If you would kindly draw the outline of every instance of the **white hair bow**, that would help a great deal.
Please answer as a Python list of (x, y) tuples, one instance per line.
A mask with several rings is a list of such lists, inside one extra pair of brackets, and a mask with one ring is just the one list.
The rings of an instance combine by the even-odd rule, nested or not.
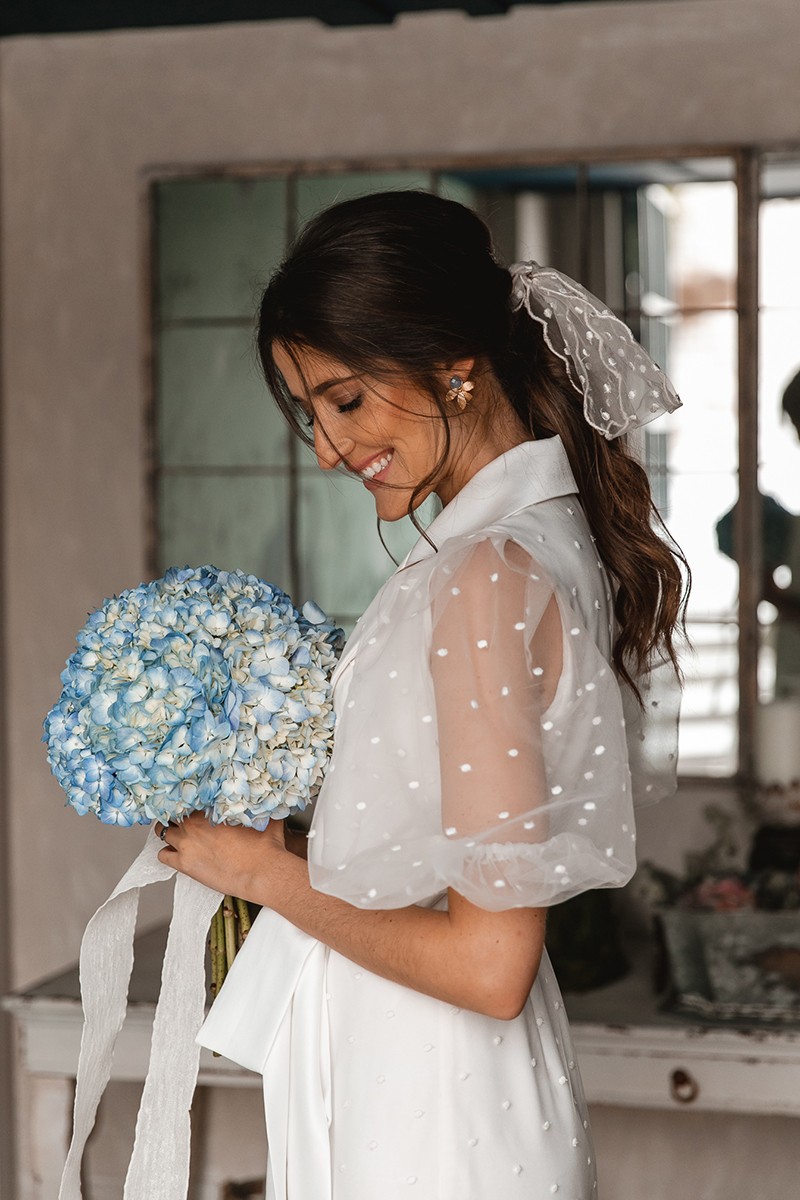
[(573, 279), (554, 269), (530, 261), (510, 266), (513, 283), (511, 303), (513, 312), (524, 307), (530, 316), (542, 326), (546, 345), (564, 362), (571, 384), (582, 397), (585, 419), (609, 440), (646, 424), (665, 412), (674, 411), (682, 402), (664, 373), (636, 341), (629, 328), (600, 301)]

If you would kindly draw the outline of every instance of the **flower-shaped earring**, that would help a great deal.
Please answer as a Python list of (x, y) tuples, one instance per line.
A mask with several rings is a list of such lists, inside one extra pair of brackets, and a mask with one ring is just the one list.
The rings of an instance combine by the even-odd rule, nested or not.
[(454, 375), (449, 379), (450, 389), (447, 393), (446, 399), (450, 402), (454, 402), (457, 406), (459, 411), (463, 412), (471, 398), (470, 394), (474, 388), (474, 384), (470, 381), (464, 381), (459, 375)]

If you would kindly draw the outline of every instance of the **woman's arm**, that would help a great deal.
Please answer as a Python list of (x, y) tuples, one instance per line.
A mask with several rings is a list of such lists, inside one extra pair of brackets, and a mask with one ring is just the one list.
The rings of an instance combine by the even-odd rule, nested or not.
[(270, 907), (292, 923), (357, 964), (381, 976), (451, 1004), (501, 1019), (511, 1019), (521, 1012), (538, 971), (544, 940), (546, 909), (514, 909), (491, 913), (475, 906), (454, 891), (449, 892), (449, 911), (429, 910), (415, 905), (395, 910), (367, 911), (311, 889), (306, 863), (284, 846), (282, 822), (273, 822), (263, 834), (243, 827), (213, 826), (201, 815), (197, 813), (168, 830), (170, 845), (159, 853), (161, 861), (213, 888)]

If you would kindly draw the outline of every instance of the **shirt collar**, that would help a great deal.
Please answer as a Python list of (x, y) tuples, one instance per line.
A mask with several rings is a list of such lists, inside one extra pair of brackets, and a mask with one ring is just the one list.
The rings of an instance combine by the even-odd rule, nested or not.
[(578, 490), (560, 435), (521, 443), (492, 461), (476, 473), (427, 528), (427, 538), (420, 537), (403, 562), (404, 567), (430, 556), (447, 539), (479, 530), (530, 506), (552, 498), (576, 494)]

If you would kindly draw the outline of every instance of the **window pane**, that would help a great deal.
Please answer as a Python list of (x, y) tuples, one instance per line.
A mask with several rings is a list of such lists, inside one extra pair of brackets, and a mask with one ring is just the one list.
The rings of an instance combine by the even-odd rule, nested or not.
[(671, 187), (668, 192), (673, 207), (670, 216), (669, 276), (671, 293), (682, 309), (703, 309), (735, 306), (737, 263), (737, 200), (735, 183), (729, 182), (686, 183)]
[[(700, 312), (657, 322), (648, 318), (643, 324), (643, 340), (652, 350), (652, 326), (661, 325), (667, 327), (667, 337), (660, 340), (667, 353), (661, 360), (683, 402), (683, 407), (652, 426), (652, 430), (668, 431), (670, 438), (669, 467), (673, 472), (702, 471), (733, 473), (737, 470), (738, 454), (737, 415), (738, 392), (737, 369), (737, 318), (734, 312)], [(703, 506), (703, 514), (713, 519), (713, 513)]]
[(760, 213), (760, 296), (762, 308), (800, 309), (800, 253), (798, 239), (800, 228), (800, 199), (792, 197), (782, 197), (762, 202)]
[(726, 776), (734, 773), (737, 759), (736, 714), (738, 709), (737, 652), (737, 628), (734, 623), (695, 620), (687, 623), (695, 654), (683, 660), (685, 681), (680, 720), (680, 769), (682, 774), (707, 774)]
[[(777, 498), (783, 506), (794, 511), (800, 510), (800, 432), (783, 409), (782, 398), (785, 389), (800, 371), (800, 306), (794, 310), (761, 311), (760, 336), (761, 342), (759, 415), (760, 431), (760, 490)], [(798, 207), (796, 236), (800, 246), (800, 207)]]
[(439, 177), (438, 186), (438, 194), (446, 198), (462, 204), (469, 208), (478, 209), (479, 205), (479, 192), (470, 182), (459, 175), (444, 173)]
[(297, 182), (297, 220), (299, 228), (316, 213), (340, 201), (369, 193), (386, 190), (429, 189), (431, 185), (431, 172), (411, 171), (394, 171), (390, 172), (363, 172), (344, 174), (332, 174), (300, 176)]
[[(800, 294), (797, 283), (800, 236), (800, 163), (785, 162), (768, 166), (763, 180), (767, 195), (779, 189), (785, 193), (762, 201), (760, 212), (760, 264), (762, 309), (760, 317), (759, 444), (759, 490), (762, 496), (764, 573), (759, 617), (761, 628), (761, 649), (759, 661), (759, 689), (762, 702), (792, 698), (800, 703), (800, 394)], [(789, 383), (795, 380), (793, 390), (784, 407), (783, 397)]]
[(287, 519), (288, 509), (288, 479), (284, 476), (191, 476), (166, 474), (160, 481), (160, 531), (161, 567), (212, 564), (225, 570), (240, 569), (289, 590)]
[[(641, 276), (641, 338), (656, 360), (665, 367), (684, 405), (647, 435), (666, 467), (666, 479), (653, 478), (654, 490), (669, 528), (686, 557), (692, 572), (692, 587), (686, 624), (693, 649), (682, 662), (686, 678), (680, 728), (680, 771), (685, 774), (731, 775), (737, 769), (738, 653), (738, 567), (732, 558), (731, 511), (738, 496), (738, 328), (734, 306), (736, 294), (736, 189), (732, 181), (664, 183), (646, 188), (650, 229), (654, 212), (663, 217), (663, 268)], [(651, 239), (647, 248), (651, 254), (658, 244)]]
[(159, 184), (156, 193), (158, 270), (156, 308), (160, 320), (208, 318), (252, 318), (260, 287), (283, 254), (286, 233), (285, 180), (256, 181), (182, 180)]
[[(304, 598), (309, 595), (328, 611), (343, 619), (353, 620), (360, 615), (395, 568), (394, 562), (379, 540), (374, 501), (360, 482), (339, 472), (312, 469), (301, 472), (300, 489), (300, 558)], [(384, 525), (384, 537), (396, 559), (401, 559), (418, 537), (410, 522), (401, 522), (407, 529), (399, 529)]]
[(288, 437), (286, 421), (269, 395), (256, 364), (253, 334), (250, 330), (227, 327), (171, 328), (161, 333), (158, 355), (158, 424), (160, 457), (163, 466), (278, 466), (286, 464)]

